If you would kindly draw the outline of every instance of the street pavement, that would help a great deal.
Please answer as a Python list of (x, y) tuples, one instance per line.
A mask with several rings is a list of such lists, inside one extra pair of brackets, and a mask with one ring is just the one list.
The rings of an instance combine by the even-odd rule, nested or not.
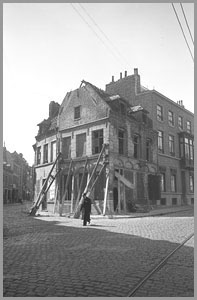
[[(180, 211), (164, 210), (141, 215), (106, 217), (93, 216), (89, 226), (83, 227), (81, 219), (77, 219), (65, 217), (41, 215), (34, 217), (28, 215), (28, 203), (21, 204), (5, 205), (3, 209), (4, 236), (3, 251), (3, 297), (112, 297), (127, 297), (130, 292), (161, 260), (173, 250), (189, 235), (194, 231), (193, 207), (182, 207)], [(136, 292), (135, 296), (140, 297), (154, 296), (159, 297), (189, 297), (194, 297), (194, 238), (192, 238), (173, 255), (161, 269), (145, 282), (143, 286)]]

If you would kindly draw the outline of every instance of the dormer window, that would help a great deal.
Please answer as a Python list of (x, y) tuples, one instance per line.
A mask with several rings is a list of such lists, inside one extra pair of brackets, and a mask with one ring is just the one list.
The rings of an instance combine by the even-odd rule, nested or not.
[(81, 117), (81, 106), (76, 106), (78, 107), (74, 107), (74, 120), (80, 119)]

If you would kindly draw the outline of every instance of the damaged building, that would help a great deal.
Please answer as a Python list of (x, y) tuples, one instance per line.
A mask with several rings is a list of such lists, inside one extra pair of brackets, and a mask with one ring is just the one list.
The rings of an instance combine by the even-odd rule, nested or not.
[[(148, 111), (138, 105), (133, 107), (122, 97), (116, 94), (111, 96), (88, 82), (83, 81), (81, 87), (69, 93), (68, 92), (59, 108), (57, 103), (51, 102), (49, 106), (49, 118), (38, 124), (39, 130), (36, 140), (36, 162), (35, 167), (36, 177), (35, 200), (38, 196), (41, 188), (59, 151), (62, 155), (57, 165), (62, 170), (47, 192), (45, 201), (42, 201), (42, 208), (51, 211), (61, 205), (66, 186), (67, 192), (62, 211), (66, 213), (74, 213), (77, 201), (84, 190), (100, 154), (103, 145), (106, 146), (94, 176), (100, 175), (90, 195), (94, 202), (95, 213), (101, 213), (127, 212), (131, 211), (134, 204), (145, 206), (155, 203), (159, 197), (159, 188), (160, 182), (157, 167), (157, 133), (153, 129), (151, 120), (148, 116)], [(72, 161), (70, 175), (69, 169)], [(69, 174), (69, 181), (66, 183)]]
[[(149, 106), (145, 105), (146, 101), (140, 101), (140, 95), (148, 92), (141, 85), (137, 69), (134, 69), (134, 75), (121, 77), (116, 83), (112, 77), (112, 82), (106, 86), (106, 91), (101, 90), (92, 84), (83, 80), (79, 88), (66, 94), (61, 106), (53, 101), (49, 104), (49, 117), (38, 124), (39, 128), (34, 147), (35, 153), (35, 185), (34, 206), (39, 209), (62, 214), (75, 214), (82, 194), (86, 189), (93, 200), (93, 208), (92, 213), (99, 214), (130, 213), (136, 205), (145, 209), (155, 205), (170, 205), (168, 201), (162, 203), (163, 193), (163, 167), (168, 169), (168, 164), (160, 162), (158, 151), (158, 129), (155, 125), (154, 116)], [(37, 200), (43, 192), (43, 183), (47, 185), (48, 179), (52, 179), (50, 185), (39, 202)], [(180, 192), (177, 198), (181, 198), (184, 193)], [(177, 174), (182, 165), (176, 169)], [(177, 204), (180, 204), (178, 199)]]

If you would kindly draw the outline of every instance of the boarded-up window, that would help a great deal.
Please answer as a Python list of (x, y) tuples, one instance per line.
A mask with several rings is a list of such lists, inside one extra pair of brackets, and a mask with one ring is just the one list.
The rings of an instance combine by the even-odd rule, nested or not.
[(103, 145), (103, 129), (99, 130), (97, 130), (92, 132), (92, 154), (95, 154), (100, 153)]
[(86, 155), (86, 134), (84, 133), (82, 134), (76, 135), (76, 157), (81, 157)]
[(62, 139), (62, 152), (63, 158), (67, 159), (71, 157), (71, 137), (66, 137)]

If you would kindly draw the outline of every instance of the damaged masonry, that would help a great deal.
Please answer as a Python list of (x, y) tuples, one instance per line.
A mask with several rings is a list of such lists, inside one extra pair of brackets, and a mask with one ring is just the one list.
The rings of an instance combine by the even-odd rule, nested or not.
[[(133, 211), (136, 206), (147, 209), (152, 205), (156, 205), (161, 198), (161, 176), (158, 161), (158, 133), (153, 127), (153, 121), (149, 116), (149, 112), (139, 103), (135, 103), (118, 93), (106, 92), (83, 80), (79, 88), (66, 94), (61, 106), (53, 101), (49, 104), (49, 118), (38, 124), (39, 128), (34, 147), (35, 154), (34, 179), (35, 188), (32, 215), (39, 211), (46, 211), (63, 215), (73, 215), (78, 217), (78, 210), (81, 197), (85, 190), (93, 201), (92, 214), (101, 214), (128, 213)], [(128, 76), (134, 80), (133, 88), (134, 92), (139, 88), (140, 82), (135, 80), (136, 75)]]

